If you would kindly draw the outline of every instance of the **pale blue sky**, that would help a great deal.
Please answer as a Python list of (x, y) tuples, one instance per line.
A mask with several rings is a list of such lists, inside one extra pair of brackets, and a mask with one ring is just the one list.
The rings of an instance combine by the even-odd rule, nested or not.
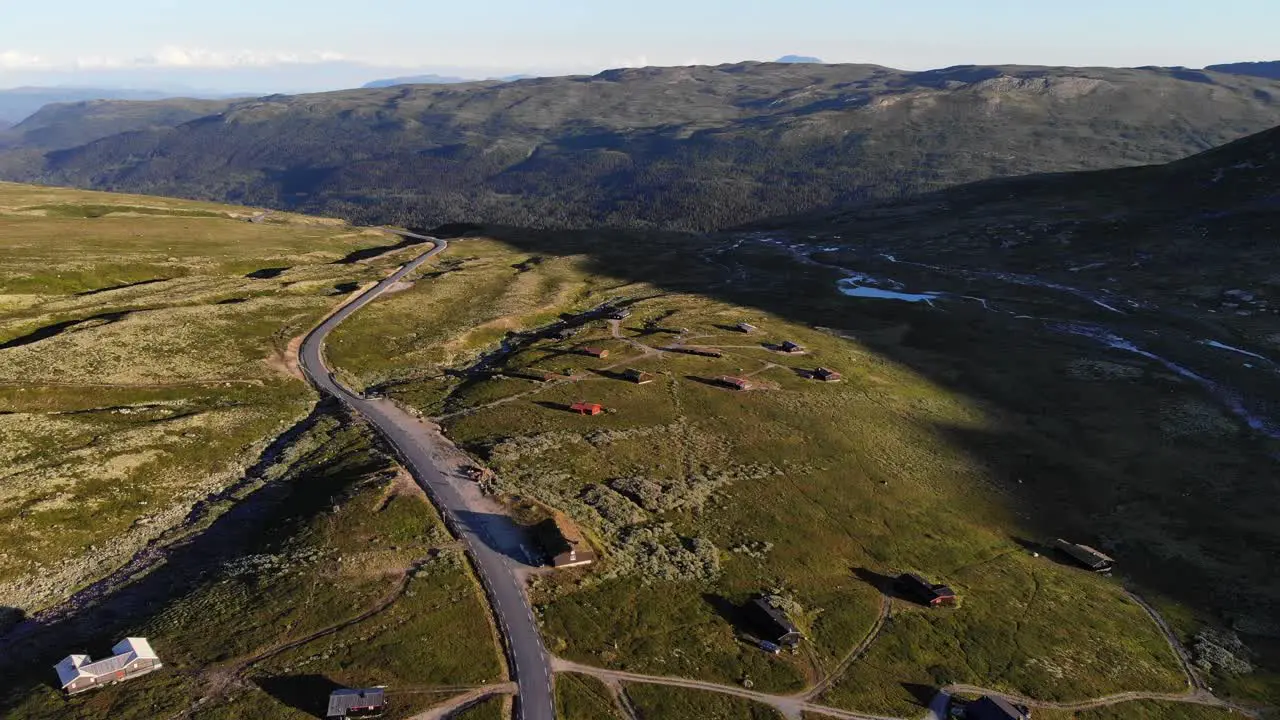
[(300, 64), (322, 59), (352, 61), (393, 69), (424, 68), (482, 75), (486, 71), (590, 72), (619, 65), (712, 63), (773, 58), (790, 53), (816, 55), (829, 62), (869, 62), (914, 70), (957, 64), (1188, 65), (1241, 60), (1280, 59), (1280, 0), (1235, 0), (1223, 3), (1186, 0), (902, 0), (635, 0), (629, 3), (606, 0), (466, 0), (446, 3), (433, 0), (217, 0), (65, 0), (40, 2), (0, 0), (0, 87), (40, 75), (84, 77), (139, 68), (211, 68)]

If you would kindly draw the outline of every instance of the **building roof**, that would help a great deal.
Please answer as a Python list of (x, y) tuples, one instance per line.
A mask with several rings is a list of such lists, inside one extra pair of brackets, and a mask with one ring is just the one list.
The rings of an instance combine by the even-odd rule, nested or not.
[(1029, 715), (1003, 698), (991, 696), (984, 696), (978, 700), (966, 706), (965, 711), (965, 717), (969, 720), (1027, 720)]
[(744, 378), (732, 376), (722, 376), (719, 380), (723, 383), (741, 389), (745, 389), (750, 387), (750, 381)]
[(138, 637), (131, 637), (123, 640), (111, 649), (117, 656), (131, 652), (139, 659), (159, 659), (158, 656), (151, 647), (147, 639)]
[(54, 665), (63, 688), (76, 680), (85, 677), (98, 677), (122, 670), (137, 660), (160, 660), (145, 638), (126, 638), (112, 647), (113, 656), (93, 662), (88, 655), (78, 654), (71, 655)]
[(61, 687), (65, 688), (72, 682), (83, 675), (78, 668), (90, 662), (90, 656), (81, 654), (76, 655), (72, 654), (55, 665), (55, 669), (58, 675)]
[(360, 708), (379, 707), (385, 705), (385, 690), (381, 688), (371, 688), (367, 689), (342, 689), (333, 691), (329, 697), (327, 717), (343, 717), (351, 710)]
[(1089, 546), (1069, 542), (1060, 538), (1054, 541), (1054, 546), (1069, 555), (1073, 558), (1091, 568), (1101, 568), (1114, 564), (1114, 559), (1098, 550)]
[(601, 404), (596, 403), (578, 402), (570, 406), (571, 409), (577, 411), (598, 411), (603, 409)]
[(839, 379), (843, 376), (839, 372), (823, 367), (818, 367), (814, 372), (815, 376), (821, 379)]
[(795, 634), (801, 633), (784, 611), (776, 607), (765, 597), (760, 597), (753, 601), (754, 605), (760, 610), (777, 626), (778, 635)]
[(785, 351), (801, 350), (803, 347), (795, 342), (789, 341), (784, 341), (779, 347)]

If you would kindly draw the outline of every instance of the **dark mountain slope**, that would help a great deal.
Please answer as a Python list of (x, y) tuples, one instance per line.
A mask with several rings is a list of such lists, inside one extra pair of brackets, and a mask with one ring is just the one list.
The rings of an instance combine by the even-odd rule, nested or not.
[(1271, 61), (1269, 62), (1247, 62), (1213, 65), (1204, 68), (1211, 71), (1271, 79), (1280, 79), (1280, 61)]
[(1117, 170), (993, 180), (881, 205), (763, 223), (763, 228), (826, 236), (857, 237), (861, 255), (886, 254), (942, 266), (1033, 274), (1041, 278), (1104, 290), (1108, 288), (1192, 307), (1217, 307), (1224, 292), (1240, 289), (1262, 302), (1272, 296), (1280, 311), (1280, 244), (1280, 127), (1179, 161), (1162, 165)]
[(1199, 72), (1194, 79), (1174, 70), (969, 67), (914, 73), (874, 66), (749, 63), (729, 66), (616, 70), (585, 77), (361, 90), (236, 102), (225, 112), (180, 125), (109, 137), (82, 147), (50, 153), (34, 164), (29, 151), (0, 158), (0, 174), (9, 179), (228, 200), (342, 215), (361, 221), (430, 224), (451, 221), (484, 221), (546, 227), (601, 225), (705, 230), (828, 206), (931, 190), (991, 177), (1169, 161), (1280, 123), (1280, 82)]
[(103, 138), (122, 133), (173, 127), (189, 121), (223, 111), (231, 105), (232, 100), (206, 100), (182, 98), (151, 102), (136, 102), (105, 100), (95, 100), (72, 103), (58, 103), (47, 105), (0, 136), (0, 147), (15, 146), (30, 150), (56, 150), (75, 147)]

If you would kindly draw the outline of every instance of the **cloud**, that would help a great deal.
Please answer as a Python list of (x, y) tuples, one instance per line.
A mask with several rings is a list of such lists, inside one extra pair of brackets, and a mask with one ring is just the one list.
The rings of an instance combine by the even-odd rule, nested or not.
[(216, 51), (199, 48), (187, 48), (176, 46), (166, 46), (151, 54), (135, 59), (132, 64), (136, 66), (199, 68), (263, 67), (277, 65), (310, 64), (344, 60), (343, 54), (328, 51), (297, 53), (252, 51), (254, 50)]
[(0, 70), (56, 70), (60, 69), (81, 70), (97, 70), (135, 68), (160, 68), (215, 69), (314, 64), (347, 60), (343, 54), (329, 51), (320, 51), (299, 53), (246, 50), (226, 51), (168, 45), (148, 54), (130, 58), (106, 55), (89, 55), (58, 61), (14, 50), (0, 51)]
[(38, 68), (44, 66), (44, 61), (38, 56), (26, 54), (19, 51), (9, 50), (0, 52), (0, 69), (11, 69)]

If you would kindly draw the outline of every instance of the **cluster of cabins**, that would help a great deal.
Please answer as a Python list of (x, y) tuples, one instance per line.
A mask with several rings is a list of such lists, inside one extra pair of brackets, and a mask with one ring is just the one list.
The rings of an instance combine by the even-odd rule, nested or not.
[[(87, 654), (72, 654), (54, 665), (61, 689), (66, 696), (73, 696), (97, 688), (125, 681), (145, 675), (162, 668), (163, 664), (147, 638), (129, 636), (112, 647), (112, 656), (95, 661)], [(328, 698), (326, 718), (365, 718), (382, 716), (387, 706), (385, 687), (364, 689), (341, 689), (333, 691)]]
[[(724, 357), (723, 351), (713, 348), (677, 344), (658, 348), (662, 351), (716, 359)], [(576, 317), (577, 320), (606, 316), (614, 320), (621, 320), (631, 316), (631, 311), (607, 304)], [(721, 387), (737, 391), (750, 391), (756, 386), (749, 378), (726, 375), (715, 378), (714, 382)], [(813, 370), (799, 371), (802, 376), (821, 382), (840, 382), (843, 378), (842, 374), (829, 368), (819, 366)], [(651, 383), (655, 379), (653, 374), (629, 367), (617, 376), (621, 379), (640, 385)], [(584, 402), (572, 403), (569, 409), (583, 415), (595, 416), (603, 413), (604, 409), (599, 403)], [(793, 341), (787, 340), (770, 348), (777, 352), (792, 355), (806, 354), (805, 347)], [(574, 349), (575, 353), (603, 360), (609, 356), (609, 349), (585, 345)], [(562, 328), (551, 336), (566, 339), (574, 336), (581, 330), (580, 326)], [(746, 335), (760, 331), (757, 326), (744, 321), (737, 324), (735, 328)], [(548, 381), (564, 377), (551, 373), (535, 371), (535, 380)]]

